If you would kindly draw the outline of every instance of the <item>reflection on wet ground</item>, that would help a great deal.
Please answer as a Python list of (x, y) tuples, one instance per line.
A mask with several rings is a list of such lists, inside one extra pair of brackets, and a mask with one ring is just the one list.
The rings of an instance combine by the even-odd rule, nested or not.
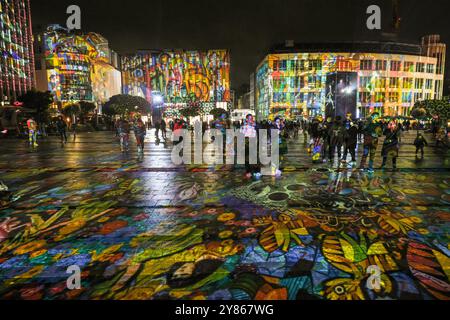
[[(242, 171), (226, 167), (177, 167), (170, 162), (170, 145), (155, 145), (154, 139), (147, 140), (148, 148), (143, 159), (138, 159), (134, 152), (124, 156), (119, 152), (117, 143), (109, 133), (82, 134), (78, 141), (63, 148), (54, 140), (43, 142), (37, 151), (29, 151), (23, 141), (0, 140), (0, 177), (13, 190), (15, 202), (0, 211), (0, 299), (337, 299), (450, 299), (450, 249), (449, 245), (450, 191), (449, 158), (430, 148), (426, 160), (415, 160), (413, 146), (403, 145), (398, 172), (376, 170), (371, 174), (347, 167), (312, 166), (302, 142), (292, 142), (281, 178), (245, 179)], [(67, 290), (67, 267), (78, 264), (82, 272), (82, 287), (78, 290)], [(376, 266), (380, 281), (376, 287), (370, 285), (372, 266)]]

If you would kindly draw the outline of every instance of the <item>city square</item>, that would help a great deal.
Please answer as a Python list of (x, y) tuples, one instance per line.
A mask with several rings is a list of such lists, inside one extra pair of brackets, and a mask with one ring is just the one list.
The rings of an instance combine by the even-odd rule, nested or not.
[[(224, 23), (210, 16), (203, 21), (190, 21), (201, 37), (180, 28), (174, 33), (171, 28), (206, 10), (218, 10), (218, 3), (188, 2), (176, 7), (168, 20), (166, 4), (132, 0), (154, 14), (145, 27), (136, 17), (144, 14), (131, 4), (122, 10), (114, 5), (106, 15), (100, 3), (58, 1), (0, 0), (0, 301), (34, 300), (39, 301), (134, 300), (183, 301), (172, 314), (191, 315), (192, 301), (299, 301), (450, 300), (450, 83), (447, 54), (449, 35), (439, 10), (434, 10), (436, 26), (431, 30), (414, 24), (416, 17), (401, 0), (387, 0), (377, 5), (356, 4), (350, 11), (336, 4), (336, 12), (356, 21), (351, 29), (344, 23), (337, 30), (305, 31), (311, 7), (304, 0), (291, 5), (302, 12), (301, 28), (294, 32), (285, 32), (295, 19), (281, 19), (276, 38), (269, 36), (270, 27), (256, 18), (232, 24), (236, 14), (253, 13), (255, 7), (242, 3), (223, 8)], [(288, 6), (268, 1), (266, 19), (276, 6), (290, 17)], [(243, 42), (227, 37), (231, 33), (242, 35)], [(346, 20), (322, 11), (324, 18)], [(262, 305), (262, 314), (268, 314), (272, 305)], [(380, 18), (381, 11), (392, 20), (389, 24)], [(124, 17), (120, 23), (107, 15)], [(209, 309), (196, 310), (205, 317)], [(246, 31), (242, 24), (257, 31)]]

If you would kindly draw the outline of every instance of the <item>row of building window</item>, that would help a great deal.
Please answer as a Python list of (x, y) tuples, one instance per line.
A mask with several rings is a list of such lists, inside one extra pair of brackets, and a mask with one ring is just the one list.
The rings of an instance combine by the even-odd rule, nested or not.
[[(415, 80), (412, 78), (402, 78), (394, 77), (388, 78), (384, 77), (376, 78), (373, 82), (371, 77), (366, 77), (362, 76), (364, 77), (360, 77), (360, 87), (365, 88), (384, 88), (388, 87), (393, 88), (399, 88), (401, 87), (405, 89), (423, 89), (425, 83), (425, 89), (431, 90), (433, 88), (433, 84), (434, 80), (432, 79), (416, 78)], [(400, 86), (400, 81), (402, 83)]]
[[(435, 74), (435, 64), (427, 64), (419, 62), (416, 63), (407, 61), (403, 62), (403, 69), (402, 66), (402, 61), (390, 61), (389, 69), (390, 71), (399, 72), (401, 71), (406, 72), (412, 72), (425, 73)], [(384, 60), (360, 60), (360, 70), (373, 71), (373, 70), (378, 71), (388, 71), (388, 61)]]
[[(429, 90), (433, 90), (433, 79), (415, 78), (417, 79), (409, 78), (403, 78), (393, 77), (389, 78), (385, 77), (379, 77), (375, 78), (363, 76), (360, 79), (360, 88), (373, 89), (393, 88), (414, 89), (420, 90), (424, 89)], [(273, 79), (273, 91), (288, 91), (297, 90), (300, 88), (304, 88), (307, 86), (310, 88), (321, 88), (322, 84), (322, 80), (320, 76), (311, 75), (306, 77), (278, 77)]]
[[(410, 72), (426, 73), (435, 74), (435, 64), (428, 63), (404, 61), (404, 62), (396, 60), (389, 61), (385, 60), (360, 60), (360, 70), (373, 71), (386, 71), (401, 72), (399, 71)], [(275, 72), (281, 71), (282, 72), (298, 72), (316, 70), (321, 70), (324, 64), (320, 58), (315, 60), (276, 60), (272, 61), (272, 70)], [(338, 60), (336, 63), (340, 69), (347, 69), (351, 68), (351, 63), (346, 60)]]
[[(401, 97), (401, 103), (412, 103), (414, 96), (414, 101), (417, 101), (425, 99), (432, 99), (432, 93), (424, 93), (426, 94), (419, 93), (403, 92), (400, 97), (399, 92), (389, 92), (391, 93), (378, 92), (373, 94), (369, 92), (360, 92), (359, 95), (359, 102), (364, 103), (387, 103), (385, 102), (398, 103)], [(317, 94), (300, 93), (298, 94), (292, 93), (274, 92), (272, 102), (275, 103), (288, 103), (292, 105), (297, 105), (306, 102), (310, 102), (314, 100), (318, 100)]]

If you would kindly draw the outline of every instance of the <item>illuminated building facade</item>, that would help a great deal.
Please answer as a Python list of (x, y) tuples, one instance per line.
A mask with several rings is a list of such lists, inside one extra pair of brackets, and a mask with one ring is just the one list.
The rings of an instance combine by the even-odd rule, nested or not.
[(3, 101), (14, 101), (21, 95), (35, 86), (33, 41), (31, 17), (29, 0), (0, 0), (0, 92)]
[(356, 118), (364, 118), (373, 112), (391, 116), (408, 116), (416, 101), (428, 99), (441, 99), (443, 92), (445, 57), (445, 44), (440, 43), (439, 36), (423, 37), (422, 45), (413, 45), (394, 43), (377, 43), (373, 42), (338, 44), (311, 44), (297, 45), (275, 48), (258, 66), (255, 77), (255, 102), (258, 119), (267, 119), (278, 115), (292, 119), (303, 115), (314, 116), (319, 114), (328, 116), (343, 115), (350, 111)]
[(231, 105), (230, 86), (230, 61), (229, 52), (225, 50), (195, 51), (172, 50), (154, 51), (141, 51), (136, 54), (122, 57), (123, 93), (143, 97), (152, 104), (155, 95), (163, 98), (165, 110), (175, 111), (185, 107), (194, 106), (200, 108), (202, 114), (206, 114), (214, 108), (230, 109)]
[(121, 74), (114, 62), (114, 54), (109, 48), (108, 41), (100, 35), (95, 33), (73, 33), (58, 25), (50, 25), (45, 32), (37, 36), (36, 61), (37, 87), (41, 90), (50, 91), (60, 106), (77, 101), (90, 101), (98, 104), (103, 104), (112, 96), (121, 93)]

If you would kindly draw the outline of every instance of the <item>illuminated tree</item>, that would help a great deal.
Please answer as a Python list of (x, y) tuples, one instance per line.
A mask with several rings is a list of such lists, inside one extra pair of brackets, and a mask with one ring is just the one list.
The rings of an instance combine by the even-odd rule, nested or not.
[(131, 112), (135, 112), (137, 111), (143, 113), (150, 113), (150, 105), (148, 101), (143, 98), (137, 96), (127, 95), (120, 95), (116, 95), (110, 98), (110, 100), (105, 104), (103, 108), (105, 113), (109, 115), (125, 115)]

